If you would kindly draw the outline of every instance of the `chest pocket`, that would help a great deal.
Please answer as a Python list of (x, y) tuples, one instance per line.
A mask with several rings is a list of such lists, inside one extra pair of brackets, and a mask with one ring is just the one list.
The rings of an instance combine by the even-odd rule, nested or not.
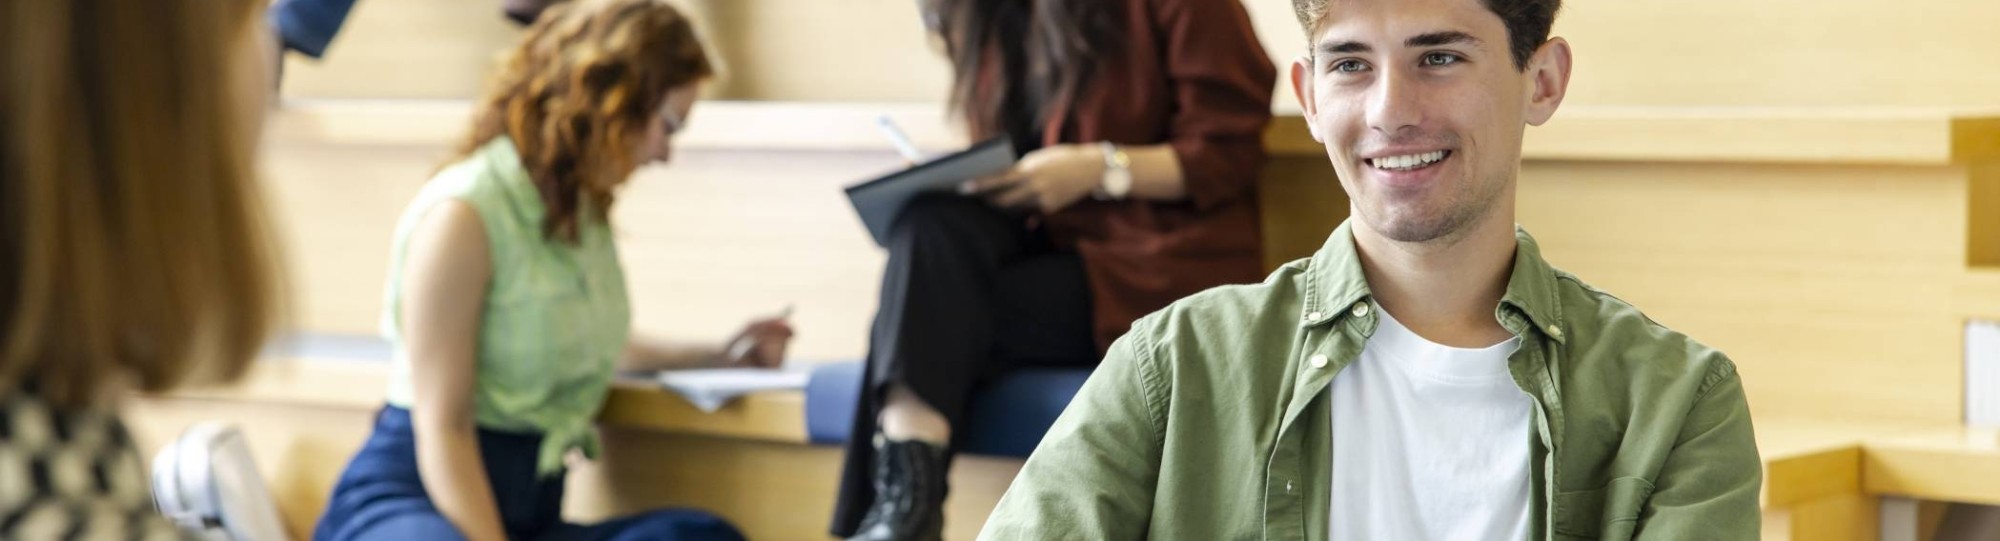
[(1654, 488), (1651, 482), (1639, 477), (1624, 477), (1614, 479), (1601, 488), (1595, 490), (1563, 492), (1556, 495), (1553, 529), (1559, 539), (1577, 539), (1630, 540), (1635, 535), (1638, 518)]

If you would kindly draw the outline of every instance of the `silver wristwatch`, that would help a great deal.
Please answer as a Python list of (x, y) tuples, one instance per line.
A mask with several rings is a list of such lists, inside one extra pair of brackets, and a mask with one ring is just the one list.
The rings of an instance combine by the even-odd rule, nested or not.
[(1102, 200), (1121, 200), (1128, 196), (1132, 188), (1133, 178), (1130, 168), (1131, 162), (1129, 155), (1119, 146), (1109, 141), (1100, 142), (1105, 164), (1103, 175), (1099, 186), (1095, 193), (1096, 198)]

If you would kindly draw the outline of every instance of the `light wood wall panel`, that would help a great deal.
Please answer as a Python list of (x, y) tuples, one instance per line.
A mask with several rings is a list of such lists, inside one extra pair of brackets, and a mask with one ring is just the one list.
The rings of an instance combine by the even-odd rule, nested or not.
[[(875, 304), (882, 257), (847, 205), (840, 187), (899, 164), (893, 153), (825, 153), (808, 158), (771, 152), (685, 151), (677, 154), (673, 166), (648, 169), (634, 178), (615, 209), (614, 224), (632, 295), (635, 329), (656, 335), (687, 339), (724, 339), (752, 318), (795, 306), (793, 358), (807, 361), (853, 360), (864, 351), (867, 325)], [(375, 335), (395, 221), (444, 154), (440, 146), (405, 147), (280, 145), (271, 149), (268, 196), (275, 206), (292, 277), (299, 326), (312, 332)]]
[[(1968, 208), (1967, 264), (1975, 268), (1987, 270), (2000, 269), (2000, 160), (1988, 160), (1967, 165), (1967, 173), (1970, 180)], [(2000, 296), (1973, 294), (1973, 298), (2000, 303)], [(2000, 318), (1993, 314), (1984, 314), (1989, 319)]]
[[(2000, 54), (2000, 35), (1989, 28), (2000, 16), (2000, 2), (1944, 1), (1907, 4), (1878, 0), (1763, 0), (1755, 2), (1646, 0), (1566, 2), (1554, 32), (1573, 42), (1577, 66), (1568, 103), (1673, 106), (1828, 106), (1881, 105), (1985, 107), (2000, 105)], [(726, 69), (714, 96), (735, 99), (837, 101), (941, 100), (948, 83), (948, 69), (920, 30), (914, 0), (682, 0), (676, 3), (695, 15)], [(500, 19), (495, 0), (366, 0), (358, 3), (353, 21), (323, 63), (294, 59), (288, 71), (287, 94), (296, 97), (470, 97), (496, 54), (516, 39), (517, 31)], [(1305, 38), (1286, 0), (1245, 1), (1263, 44), (1282, 74), (1273, 101), (1286, 110), (1294, 105), (1282, 68), (1304, 50)]]
[(894, 153), (815, 153), (809, 156), (771, 151), (687, 152), (680, 155), (672, 166), (648, 170), (633, 180), (614, 213), (638, 328), (693, 336), (726, 337), (751, 318), (773, 314), (794, 305), (792, 320), (799, 333), (794, 342), (794, 358), (806, 360), (856, 360), (866, 349), (865, 339), (876, 303), (884, 254), (874, 244), (848, 204), (841, 187), (898, 165)]
[(369, 146), (355, 147), (278, 144), (266, 151), (265, 196), (269, 201), (290, 280), (292, 315), (298, 327), (318, 332), (369, 335), (376, 333), (393, 231), (402, 208), (407, 205), (445, 154), (443, 146)]
[(1745, 2), (1721, 0), (1637, 0), (1609, 2), (1569, 1), (1556, 30), (1571, 39), (1577, 48), (1577, 72), (1570, 97), (1576, 102), (1657, 105), (1859, 105), (1990, 106), (2000, 103), (2000, 54), (2000, 33), (1992, 32), (1992, 21), (2000, 20), (2000, 3), (1985, 1), (1930, 1), (1913, 3), (1872, 0), (1764, 0)]
[(1293, 260), (1309, 257), (1325, 244), (1328, 234), (1349, 216), (1349, 201), (1330, 164), (1324, 157), (1315, 155), (1280, 155), (1266, 165), (1259, 186), (1259, 196), (1267, 268), (1273, 268)]
[(470, 98), (479, 91), (502, 50), (516, 40), (520, 30), (502, 17), (499, 0), (358, 0), (347, 24), (329, 46), (323, 59), (317, 60), (297, 54), (287, 55), (282, 92), (289, 97), (397, 98)]
[(950, 68), (922, 28), (915, 0), (705, 0), (712, 18), (707, 32), (718, 55), (726, 64), (726, 78), (715, 95), (731, 99), (797, 101), (942, 101), (949, 87)]
[(1518, 219), (1542, 242), (1552, 263), (1639, 307), (1656, 320), (1729, 354), (1738, 364), (1754, 411), (1760, 415), (1957, 422), (1962, 413), (1962, 320), (1953, 305), (1954, 285), (1962, 272), (1966, 184), (1957, 167), (1925, 167), (1533, 162), (1523, 170)]
[[(1928, 2), (1916, 7), (1879, 0), (1784, 0), (1755, 2), (1642, 0), (1611, 2), (1566, 2), (1554, 33), (1571, 41), (1577, 57), (1569, 104), (1676, 106), (1840, 106), (1877, 105), (1982, 107), (2000, 106), (2000, 55), (1978, 53), (2000, 49), (2000, 35), (1990, 31), (1990, 21), (2000, 20), (2000, 4), (1985, 2)], [(882, 79), (873, 87), (852, 87), (785, 66), (785, 76), (762, 77), (727, 94), (741, 99), (939, 99), (947, 67), (908, 53), (927, 49), (917, 35), (892, 29), (837, 41), (869, 61), (852, 64), (856, 70), (874, 66), (877, 59), (911, 73)], [(751, 9), (766, 16), (743, 18), (758, 39), (737, 46), (739, 58), (772, 58), (818, 40), (813, 36), (844, 31), (821, 20), (785, 19), (767, 14), (812, 12), (827, 3), (808, 0), (758, 0)], [(1245, 1), (1266, 51), (1281, 71), (1273, 102), (1288, 110), (1296, 103), (1284, 81), (1285, 67), (1304, 51), (1306, 39), (1286, 0)], [(915, 11), (910, 2), (869, 0), (837, 4), (859, 25), (873, 29), (877, 21), (914, 21)], [(749, 70), (764, 74), (766, 64), (756, 64)], [(724, 25), (716, 32), (731, 33), (738, 27)]]

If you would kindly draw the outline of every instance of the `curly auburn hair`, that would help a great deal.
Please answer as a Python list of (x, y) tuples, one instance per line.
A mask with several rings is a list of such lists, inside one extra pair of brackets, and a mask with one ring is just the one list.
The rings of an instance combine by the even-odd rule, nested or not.
[(705, 79), (715, 70), (689, 19), (663, 0), (580, 0), (550, 8), (527, 31), (524, 41), (504, 59), (501, 70), (475, 113), (471, 132), (458, 149), (454, 160), (463, 159), (498, 136), (511, 138), (547, 209), (542, 231), (549, 239), (576, 242), (578, 217), (586, 204), (598, 220), (607, 216), (614, 199), (613, 188), (638, 165), (632, 152), (670, 90)]

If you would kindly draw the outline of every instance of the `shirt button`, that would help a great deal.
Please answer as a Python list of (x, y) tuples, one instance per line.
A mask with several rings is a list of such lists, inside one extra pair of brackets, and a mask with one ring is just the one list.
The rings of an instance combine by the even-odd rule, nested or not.
[(1317, 320), (1321, 318), (1323, 314), (1317, 311), (1307, 313), (1304, 317), (1306, 321), (1313, 321)]
[(1285, 491), (1289, 494), (1293, 492), (1293, 482), (1288, 480), (1285, 486)]
[(1359, 318), (1366, 317), (1370, 311), (1370, 305), (1365, 301), (1355, 304), (1351, 312), (1354, 317)]
[(1562, 329), (1556, 325), (1552, 324), (1547, 327), (1547, 330), (1551, 337), (1559, 340), (1562, 339), (1563, 335)]
[(1322, 354), (1317, 354), (1310, 357), (1309, 362), (1313, 368), (1325, 368), (1328, 364), (1328, 357)]

